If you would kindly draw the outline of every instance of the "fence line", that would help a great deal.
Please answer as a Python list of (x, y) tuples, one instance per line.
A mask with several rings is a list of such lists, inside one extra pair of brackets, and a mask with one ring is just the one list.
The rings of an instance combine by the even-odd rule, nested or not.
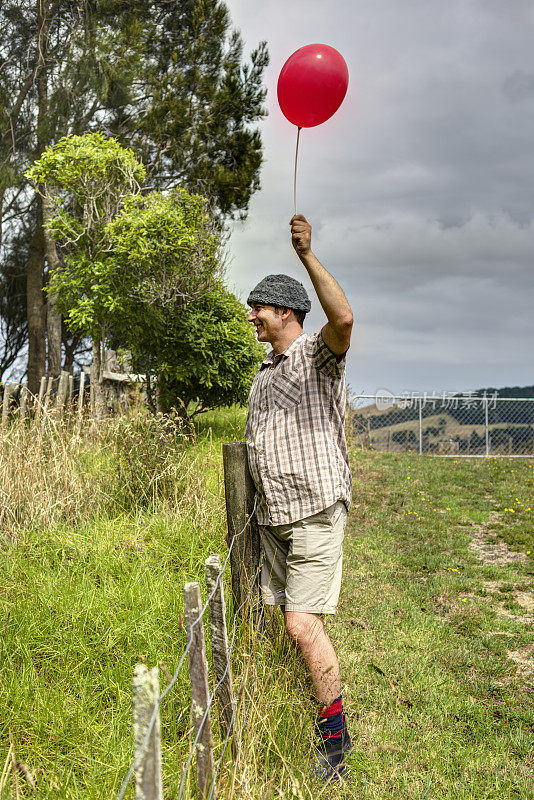
[[(78, 417), (77, 434), (81, 427), (81, 419), (85, 402), (92, 407), (90, 401), (90, 394), (94, 387), (90, 381), (88, 387), (88, 376), (83, 370), (80, 374), (77, 388), (73, 375), (63, 370), (57, 378), (44, 376), (41, 378), (38, 395), (28, 392), (27, 383), (18, 384), (8, 383), (2, 385), (2, 410), (1, 423), (3, 428), (7, 425), (10, 417), (14, 416), (14, 403), (18, 404), (19, 416), (20, 420), (24, 420), (29, 412), (33, 412), (33, 420), (38, 423), (42, 417), (49, 417), (53, 410), (59, 418), (68, 411), (72, 414), (77, 413)], [(117, 389), (117, 386), (123, 387), (123, 396), (125, 392), (124, 385), (133, 386), (133, 381), (127, 380), (130, 376), (117, 373), (105, 373), (106, 401), (105, 416), (109, 415), (111, 409), (122, 411), (127, 402)], [(96, 415), (92, 414), (94, 420)]]
[(381, 451), (423, 453), (441, 456), (474, 457), (534, 457), (534, 398), (499, 397), (497, 391), (492, 394), (441, 394), (432, 393), (395, 395), (385, 391), (374, 395), (360, 394), (352, 396), (348, 423), (353, 438), (362, 446)]
[[(171, 680), (163, 692), (155, 701), (154, 708), (145, 733), (144, 739), (139, 747), (136, 755), (124, 778), (117, 796), (117, 800), (123, 799), (130, 780), (138, 768), (141, 761), (145, 756), (153, 729), (159, 716), (159, 709), (165, 697), (169, 694), (175, 683), (193, 644), (193, 636), (190, 637)], [(188, 625), (190, 631), (201, 622), (204, 614), (217, 590), (233, 551), (236, 542), (245, 532), (256, 511), (257, 498), (255, 498), (252, 510), (241, 530), (233, 534), (229, 544), (228, 552), (223, 564), (214, 581), (213, 587), (199, 613)], [(198, 731), (190, 751), (187, 763), (183, 771), (179, 797), (181, 797), (186, 776), (196, 747), (209, 710), (213, 704), (215, 693), (222, 683), (226, 676), (226, 670), (209, 697), (206, 710), (198, 728)], [(228, 658), (231, 654), (233, 649), (237, 621), (240, 613), (248, 602), (254, 590), (257, 576), (257, 571), (252, 580), (248, 593), (238, 608), (234, 610), (233, 633), (231, 645), (228, 651)]]

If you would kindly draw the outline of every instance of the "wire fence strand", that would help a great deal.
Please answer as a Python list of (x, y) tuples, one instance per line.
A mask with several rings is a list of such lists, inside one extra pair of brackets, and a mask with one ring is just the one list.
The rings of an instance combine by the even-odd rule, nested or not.
[[(177, 798), (177, 800), (181, 800), (187, 773), (192, 761), (193, 756), (205, 722), (209, 711), (211, 709), (216, 692), (222, 683), (227, 673), (230, 661), (229, 659), (234, 647), (235, 636), (237, 627), (236, 626), (239, 612), (246, 605), (250, 598), (254, 589), (257, 577), (261, 568), (261, 561), (248, 592), (245, 598), (234, 614), (232, 637), (230, 646), (228, 650), (228, 660), (223, 674), (211, 693), (197, 733), (192, 745), (184, 768)], [(260, 631), (255, 632), (254, 641), (258, 638)], [(233, 712), (232, 719), (235, 717)], [(235, 706), (233, 711), (235, 712)]]
[[(153, 712), (140, 750), (126, 773), (117, 796), (116, 800), (123, 800), (128, 784), (145, 753), (158, 715), (160, 706), (175, 684), (192, 644), (192, 638), (190, 638), (170, 682), (155, 703)], [(215, 581), (213, 588), (198, 615), (191, 625), (191, 630), (203, 618), (210, 601), (214, 596), (227, 565), (236, 539), (243, 534), (256, 512), (257, 498), (256, 493), (252, 510), (241, 530), (233, 535), (230, 542), (227, 555)], [(256, 576), (251, 585), (248, 595), (234, 615), (234, 633), (235, 631), (235, 623), (238, 613), (244, 605), (253, 589), (256, 581)], [(206, 715), (212, 703), (213, 693), (207, 706)], [(198, 740), (194, 740), (193, 751)], [(198, 732), (202, 730), (203, 720)], [(184, 776), (187, 770), (184, 769)]]

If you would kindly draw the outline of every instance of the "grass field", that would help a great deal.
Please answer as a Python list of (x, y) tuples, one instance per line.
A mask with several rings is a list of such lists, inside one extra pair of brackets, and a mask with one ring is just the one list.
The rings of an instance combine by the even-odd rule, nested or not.
[[(243, 630), (233, 664), (236, 684), (257, 663), (257, 684), (246, 683), (240, 717), (242, 753), (238, 763), (225, 759), (220, 780), (221, 798), (363, 797), (375, 800), (531, 799), (534, 795), (534, 633), (534, 512), (534, 466), (527, 461), (441, 459), (353, 450), (354, 499), (346, 535), (344, 581), (339, 614), (327, 622), (342, 662), (345, 702), (355, 749), (349, 758), (353, 784), (319, 791), (306, 778), (313, 713), (306, 676), (275, 615), (268, 618), (268, 634), (259, 643)], [(243, 438), (243, 412), (233, 410), (204, 418), (192, 440), (162, 421), (150, 422), (142, 415), (119, 430), (112, 427), (100, 440), (68, 440), (59, 433), (29, 439), (12, 431), (0, 442), (0, 490), (2, 494), (0, 581), (0, 740), (1, 798), (114, 798), (131, 758), (130, 684), (133, 666), (141, 659), (161, 666), (162, 688), (185, 646), (182, 591), (185, 580), (202, 579), (204, 558), (211, 552), (225, 552), (221, 443)], [(191, 735), (186, 671), (162, 708), (164, 798), (175, 798)], [(6, 759), (12, 740), (16, 757), (36, 775), (37, 792)], [(220, 752), (220, 736), (214, 720), (216, 754)], [(193, 796), (193, 781), (184, 796)]]

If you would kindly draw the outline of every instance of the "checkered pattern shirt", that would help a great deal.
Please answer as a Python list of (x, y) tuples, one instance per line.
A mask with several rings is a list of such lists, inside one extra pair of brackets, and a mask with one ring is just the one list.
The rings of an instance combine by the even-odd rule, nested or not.
[(254, 379), (249, 396), (249, 411), (245, 430), (250, 470), (258, 493), (257, 516), (259, 525), (274, 525), (291, 523), (315, 514), (341, 499), (349, 508), (351, 496), (351, 478), (344, 429), (346, 394), (344, 356), (339, 362), (324, 342), (320, 333), (310, 335), (303, 333), (294, 339), (284, 352), (276, 356), (272, 351), (267, 355)]

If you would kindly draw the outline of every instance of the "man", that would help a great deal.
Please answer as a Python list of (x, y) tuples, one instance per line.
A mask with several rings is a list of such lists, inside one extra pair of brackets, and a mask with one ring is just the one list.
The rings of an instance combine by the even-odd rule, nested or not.
[(323, 614), (335, 614), (340, 590), (344, 528), (351, 497), (351, 480), (344, 431), (346, 397), (345, 376), (345, 356), (349, 347), (353, 320), (352, 311), (340, 286), (320, 263), (311, 250), (311, 227), (303, 215), (295, 215), (290, 222), (293, 247), (306, 269), (328, 320), (319, 334), (304, 334), (302, 324), (311, 304), (303, 284), (286, 275), (268, 275), (251, 292), (247, 301), (252, 310), (247, 320), (255, 325), (259, 342), (269, 342), (272, 347), (256, 375), (250, 393), (246, 432), (249, 465), (257, 490), (257, 516), (262, 540), (263, 560), (261, 584), (264, 603), (282, 607), (287, 633), (295, 640), (307, 666), (320, 707), (316, 727), (316, 775), (325, 781), (339, 778), (346, 770), (344, 755), (351, 747), (342, 705), (340, 668), (336, 655), (323, 623)]

